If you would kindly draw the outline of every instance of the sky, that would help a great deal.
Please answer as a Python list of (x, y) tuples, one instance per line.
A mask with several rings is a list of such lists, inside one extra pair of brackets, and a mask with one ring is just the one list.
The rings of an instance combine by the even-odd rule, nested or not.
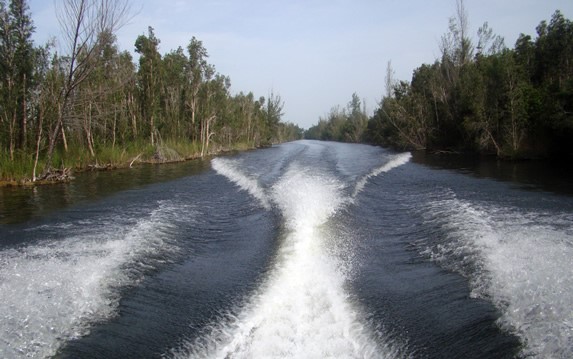
[[(411, 80), (413, 70), (423, 64), (433, 63), (440, 55), (439, 47), (440, 39), (448, 30), (448, 19), (455, 14), (456, 0), (194, 0), (131, 0), (132, 18), (117, 33), (119, 49), (133, 52), (136, 36), (147, 35), (148, 26), (153, 27), (156, 37), (160, 39), (160, 51), (163, 55), (181, 46), (184, 50), (193, 36), (202, 41), (209, 55), (209, 61), (219, 73), (231, 77), (231, 93), (253, 92), (256, 98), (274, 93), (284, 101), (284, 120), (308, 129), (335, 106), (346, 107), (354, 92), (361, 98), (369, 114), (374, 111), (385, 92), (384, 81), (389, 60), (397, 80)], [(464, 4), (469, 18), (469, 30), (476, 42), (478, 28), (486, 21), (496, 34), (504, 37), (506, 46), (512, 49), (520, 33), (528, 34), (535, 38), (535, 28), (543, 20), (549, 20), (557, 8), (569, 19), (573, 19), (573, 0), (465, 0)], [(59, 26), (56, 16), (54, 3), (63, 0), (30, 0), (29, 4), (36, 31), (34, 38), (37, 45), (43, 44), (51, 37), (59, 38)]]

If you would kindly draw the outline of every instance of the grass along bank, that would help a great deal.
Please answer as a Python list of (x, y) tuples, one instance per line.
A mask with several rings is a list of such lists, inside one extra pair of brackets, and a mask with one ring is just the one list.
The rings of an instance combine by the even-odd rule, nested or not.
[[(83, 147), (70, 145), (67, 151), (60, 149), (55, 152), (52, 165), (54, 174), (63, 174), (60, 178), (54, 176), (50, 179), (39, 179), (46, 167), (45, 159), (40, 157), (34, 173), (35, 155), (29, 153), (15, 152), (12, 160), (6, 151), (0, 152), (0, 186), (32, 185), (54, 183), (72, 179), (71, 174), (77, 172), (96, 170), (108, 170), (131, 167), (141, 163), (170, 163), (196, 159), (201, 157), (201, 144), (196, 142), (168, 140), (156, 145), (152, 145), (147, 142), (133, 143), (123, 147), (101, 145), (94, 149), (94, 157)], [(255, 148), (255, 145), (244, 142), (239, 142), (227, 148), (213, 143), (206, 156), (213, 155), (225, 152), (246, 150)]]

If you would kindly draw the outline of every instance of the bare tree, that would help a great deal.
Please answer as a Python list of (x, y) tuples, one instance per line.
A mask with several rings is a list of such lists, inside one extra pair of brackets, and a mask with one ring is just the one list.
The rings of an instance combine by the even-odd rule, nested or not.
[(394, 71), (390, 59), (387, 63), (385, 81), (385, 97), (387, 98), (391, 98), (392, 96), (393, 90), (395, 83), (395, 71)]
[(478, 30), (478, 44), (477, 48), (478, 52), (478, 55), (493, 55), (499, 53), (505, 49), (504, 38), (500, 36), (493, 33), (493, 29), (489, 27), (489, 25), (486, 21)]
[(444, 60), (450, 61), (457, 66), (461, 66), (467, 63), (472, 59), (473, 51), (473, 47), (472, 42), (469, 36), (469, 22), (467, 12), (465, 8), (463, 0), (456, 0), (456, 11), (455, 15), (449, 19), (449, 32), (442, 37), (440, 47)]
[(59, 108), (58, 119), (52, 129), (48, 147), (46, 167), (43, 173), (47, 174), (51, 169), (53, 154), (61, 132), (63, 139), (65, 126), (71, 112), (74, 91), (88, 76), (97, 67), (97, 55), (100, 44), (97, 37), (102, 33), (114, 34), (128, 21), (130, 13), (130, 3), (126, 0), (63, 0), (56, 9), (59, 23), (62, 29), (64, 39), (68, 54), (68, 63), (65, 83), (61, 90), (59, 100), (60, 104)]

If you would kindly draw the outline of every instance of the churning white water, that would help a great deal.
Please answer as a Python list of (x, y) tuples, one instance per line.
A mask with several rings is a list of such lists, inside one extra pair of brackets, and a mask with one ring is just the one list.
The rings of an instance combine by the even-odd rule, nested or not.
[(360, 311), (345, 288), (347, 268), (353, 263), (341, 259), (340, 253), (332, 253), (332, 248), (327, 245), (327, 237), (324, 228), (335, 213), (351, 199), (343, 195), (344, 184), (323, 174), (311, 174), (309, 169), (301, 168), (294, 164), (268, 192), (249, 181), (235, 180), (246, 176), (232, 172), (228, 162), (217, 161), (214, 168), (257, 198), (263, 197), (279, 209), (285, 221), (286, 233), (270, 275), (253, 297), (249, 299), (237, 315), (223, 321), (215, 327), (201, 345), (197, 343), (189, 344), (180, 357), (189, 356), (223, 358), (278, 358), (293, 357), (326, 358), (331, 357), (350, 358), (395, 357), (397, 352), (391, 343), (382, 344), (374, 340), (374, 334), (369, 326), (365, 324)]
[(252, 178), (238, 170), (239, 166), (235, 161), (222, 158), (214, 158), (211, 162), (212, 167), (220, 174), (224, 176), (244, 190), (245, 190), (252, 196), (258, 200), (265, 209), (270, 209), (271, 206), (267, 197), (264, 192), (260, 187), (256, 178)]
[(409, 162), (412, 156), (409, 152), (393, 155), (392, 157), (388, 162), (381, 166), (373, 169), (372, 171), (361, 178), (357, 182), (353, 193), (353, 197), (356, 197), (364, 188), (364, 187), (370, 178), (380, 175), (382, 173), (388, 172), (393, 169), (397, 167), (401, 166)]
[(126, 231), (115, 225), (112, 218), (105, 219), (108, 223), (105, 229), (98, 231), (83, 229), (83, 223), (68, 225), (71, 236), (59, 240), (47, 239), (36, 245), (0, 251), (0, 358), (23, 357), (47, 357), (55, 354), (58, 348), (67, 340), (84, 335), (89, 331), (90, 324), (106, 319), (114, 315), (119, 302), (119, 288), (135, 284), (145, 270), (160, 260), (157, 255), (163, 253), (172, 253), (178, 249), (171, 245), (166, 234), (170, 228), (165, 220), (180, 212), (168, 202), (163, 202), (147, 217), (142, 218), (131, 228)]
[[(182, 173), (184, 178), (131, 189), (112, 196), (105, 190), (103, 197), (36, 217), (22, 216), (22, 222), (0, 227), (0, 358), (45, 357), (147, 357), (266, 358), (316, 357), (365, 358), (441, 357), (448, 358), (514, 357), (573, 358), (573, 215), (573, 202), (569, 196), (519, 189), (519, 183), (499, 182), (419, 165), (419, 159), (409, 165), (410, 155), (393, 153), (373, 146), (303, 141), (213, 160), (213, 172), (200, 165), (201, 173)], [(108, 179), (95, 184), (110, 185)]]
[(520, 213), (516, 209), (473, 204), (450, 195), (450, 198), (433, 202), (425, 212), (428, 220), (447, 229), (448, 235), (444, 240), (428, 247), (426, 252), (435, 260), (469, 277), (475, 297), (488, 297), (501, 311), (500, 326), (520, 336), (525, 345), (524, 354), (542, 358), (569, 358), (573, 356), (573, 297), (569, 295), (573, 290), (573, 234), (570, 230), (571, 214)]

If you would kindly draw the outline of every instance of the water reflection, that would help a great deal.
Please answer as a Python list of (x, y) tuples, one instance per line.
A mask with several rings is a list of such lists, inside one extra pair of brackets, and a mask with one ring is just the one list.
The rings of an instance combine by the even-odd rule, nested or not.
[(155, 165), (145, 164), (129, 169), (119, 169), (111, 171), (77, 173), (73, 182), (42, 186), (24, 187), (0, 187), (0, 224), (11, 224), (23, 222), (31, 219), (43, 216), (51, 212), (77, 203), (82, 201), (99, 199), (117, 192), (154, 183), (167, 181), (199, 173), (209, 168), (209, 160), (195, 160), (179, 163)]
[(511, 182), (523, 189), (548, 191), (568, 195), (573, 195), (573, 165), (566, 161), (546, 160), (514, 161), (499, 160), (494, 157), (486, 157), (451, 154), (430, 154), (422, 152), (414, 152), (412, 162), (428, 166), (437, 169), (447, 169), (481, 178), (488, 178), (501, 181)]

